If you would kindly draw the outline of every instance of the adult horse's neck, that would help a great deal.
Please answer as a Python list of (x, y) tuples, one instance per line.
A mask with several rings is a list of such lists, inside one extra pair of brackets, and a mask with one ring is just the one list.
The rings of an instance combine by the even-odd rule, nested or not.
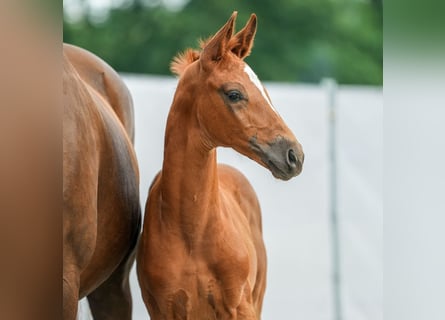
[(205, 142), (198, 121), (193, 103), (193, 99), (176, 95), (171, 108), (168, 118), (166, 130), (164, 156), (161, 185), (162, 207), (162, 220), (168, 227), (180, 232), (191, 247), (203, 236), (209, 223), (219, 219), (215, 215), (219, 210), (219, 200), (216, 149)]

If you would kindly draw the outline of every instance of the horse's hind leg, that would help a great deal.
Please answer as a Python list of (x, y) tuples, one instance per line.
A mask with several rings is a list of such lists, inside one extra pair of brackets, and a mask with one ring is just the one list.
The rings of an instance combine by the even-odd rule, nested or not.
[(130, 291), (129, 278), (130, 270), (135, 258), (135, 249), (132, 254), (127, 257), (112, 274), (109, 278), (90, 294), (87, 297), (94, 320), (130, 320), (132, 317), (132, 300)]
[(71, 270), (65, 270), (69, 268), (64, 268), (63, 279), (63, 320), (75, 320), (77, 315), (78, 302), (79, 294), (79, 275), (77, 271)]

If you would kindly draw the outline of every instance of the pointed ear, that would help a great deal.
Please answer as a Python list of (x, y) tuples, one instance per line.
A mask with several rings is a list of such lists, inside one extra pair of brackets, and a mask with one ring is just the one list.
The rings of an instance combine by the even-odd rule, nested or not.
[(231, 41), (231, 51), (237, 55), (238, 57), (242, 59), (246, 57), (250, 54), (252, 48), (255, 35), (257, 27), (257, 18), (255, 14), (252, 14), (249, 20), (246, 24), (245, 27), (236, 34)]
[(226, 23), (210, 40), (204, 47), (200, 57), (200, 61), (204, 67), (210, 63), (215, 61), (219, 61), (223, 56), (229, 49), (228, 45), (230, 40), (233, 35), (234, 27), (237, 14), (238, 12), (234, 11), (229, 19)]

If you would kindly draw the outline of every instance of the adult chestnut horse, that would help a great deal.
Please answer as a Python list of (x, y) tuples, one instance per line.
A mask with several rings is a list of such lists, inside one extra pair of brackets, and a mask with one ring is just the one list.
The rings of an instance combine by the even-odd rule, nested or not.
[(269, 97), (253, 71), (243, 60), (250, 53), (256, 29), (257, 18), (253, 14), (245, 27), (237, 34), (233, 35), (236, 11), (226, 23), (207, 43), (202, 44), (202, 52), (189, 50), (176, 58), (172, 64), (172, 70), (180, 76), (179, 81), (166, 126), (164, 159), (162, 170), (153, 182), (146, 205), (146, 212), (137, 260), (138, 277), (144, 301), (153, 320), (187, 319), (260, 319), (266, 280), (266, 254), (262, 237), (262, 228), (260, 207), (254, 191), (244, 176), (234, 168), (217, 164), (216, 146), (231, 147), (269, 169), (275, 177), (287, 180), (299, 174), (302, 170), (303, 154), (301, 146), (273, 107)]
[(132, 308), (128, 276), (134, 258), (141, 220), (139, 197), (139, 174), (132, 142), (134, 133), (133, 107), (131, 97), (128, 90), (115, 71), (98, 57), (80, 48), (64, 44), (63, 67), (64, 116), (63, 139), (63, 197), (64, 203), (63, 224), (63, 315), (65, 320), (76, 319), (78, 299), (87, 296), (91, 311), (95, 319), (131, 319)]

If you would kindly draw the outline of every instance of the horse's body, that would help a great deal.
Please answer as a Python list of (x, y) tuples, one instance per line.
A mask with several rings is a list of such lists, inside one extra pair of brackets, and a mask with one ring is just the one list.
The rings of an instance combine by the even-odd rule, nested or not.
[(253, 15), (243, 30), (233, 36), (235, 12), (229, 21), (210, 41), (203, 45), (203, 52), (189, 51), (178, 57), (172, 65), (172, 70), (181, 76), (167, 122), (163, 167), (150, 188), (141, 240), (138, 253), (138, 275), (144, 301), (153, 320), (193, 319), (260, 319), (266, 280), (266, 254), (262, 237), (261, 215), (259, 203), (253, 189), (245, 177), (233, 167), (217, 165), (216, 146), (231, 147), (271, 170), (274, 176), (286, 180), (300, 173), (303, 161), (301, 146), (273, 108), (267, 94), (252, 71), (243, 60), (250, 52), (256, 29), (256, 16)]
[(129, 290), (128, 275), (132, 264), (140, 227), (139, 180), (138, 168), (132, 142), (134, 133), (133, 110), (132, 101), (127, 88), (114, 70), (96, 56), (82, 49), (64, 44), (63, 75), (64, 109), (63, 146), (64, 150), (63, 165), (63, 197), (64, 201), (63, 224), (63, 270), (64, 320), (76, 319), (78, 300), (87, 296), (94, 319), (131, 319), (131, 296)]

